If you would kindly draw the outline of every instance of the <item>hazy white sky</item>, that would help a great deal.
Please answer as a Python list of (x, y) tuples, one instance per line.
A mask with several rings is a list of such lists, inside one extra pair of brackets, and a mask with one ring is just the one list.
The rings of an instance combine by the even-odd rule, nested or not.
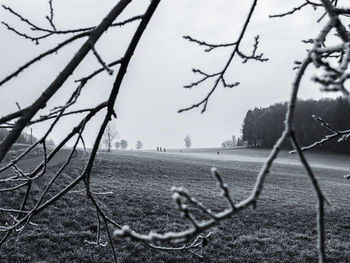
[[(285, 11), (292, 7), (291, 1), (266, 0), (258, 2), (257, 9), (243, 42), (243, 49), (249, 54), (256, 34), (260, 35), (260, 50), (270, 59), (267, 63), (251, 62), (243, 65), (238, 57), (229, 69), (226, 79), (234, 82), (238, 81), (242, 84), (232, 89), (219, 88), (212, 97), (204, 114), (200, 114), (200, 109), (178, 114), (176, 110), (192, 105), (203, 98), (211, 87), (209, 82), (189, 90), (181, 88), (185, 85), (197, 80), (199, 76), (192, 74), (191, 69), (195, 67), (209, 73), (221, 70), (226, 62), (232, 48), (222, 49), (208, 53), (203, 52), (203, 48), (181, 39), (184, 34), (209, 42), (222, 43), (235, 41), (242, 26), (244, 18), (248, 12), (251, 1), (213, 0), (163, 0), (156, 12), (142, 38), (131, 62), (115, 107), (118, 117), (114, 122), (119, 134), (119, 139), (126, 138), (133, 149), (137, 139), (141, 140), (147, 149), (158, 147), (175, 148), (183, 147), (185, 134), (189, 134), (192, 139), (193, 147), (216, 147), (233, 134), (239, 135), (243, 119), (248, 109), (288, 100), (291, 85), (294, 75), (292, 69), (294, 60), (304, 58), (306, 45), (300, 39), (314, 38), (321, 25), (315, 22), (316, 16), (310, 7), (296, 15), (279, 19), (269, 19), (268, 15)], [(18, 77), (0, 88), (0, 111), (2, 115), (16, 110), (16, 100), (23, 107), (38, 97), (63, 68), (77, 50), (82, 41), (78, 41), (53, 56), (46, 58)], [(117, 1), (109, 0), (55, 0), (54, 4), (55, 10), (55, 22), (58, 29), (68, 29), (94, 25), (98, 23)], [(4, 77), (26, 61), (68, 37), (59, 37), (41, 42), (39, 46), (12, 33), (0, 26), (0, 78)], [(119, 29), (111, 29), (96, 46), (105, 61), (110, 62), (121, 57), (137, 23)], [(49, 11), (46, 0), (1, 0), (0, 2), (10, 6), (39, 25), (49, 27), (45, 17)], [(93, 106), (106, 99), (115, 77), (107, 74), (102, 74), (88, 84), (77, 106)], [(59, 105), (68, 98), (70, 92), (76, 87), (73, 81), (100, 67), (95, 58), (90, 54), (85, 61), (50, 102), (50, 106)], [(134, 0), (119, 20), (143, 13), (149, 1), (145, 0)], [(75, 117), (66, 120), (54, 130), (53, 139), (57, 142), (71, 130), (70, 126), (80, 121)], [(309, 82), (305, 82), (300, 94), (304, 98), (318, 98), (326, 94), (321, 94), (316, 86)], [(100, 114), (88, 127), (84, 135), (87, 145), (91, 145), (102, 117)], [(24, 28), (23, 24), (2, 9), (0, 15), (1, 19), (18, 28)], [(32, 127), (34, 135), (39, 136), (43, 134), (45, 125), (37, 125)]]

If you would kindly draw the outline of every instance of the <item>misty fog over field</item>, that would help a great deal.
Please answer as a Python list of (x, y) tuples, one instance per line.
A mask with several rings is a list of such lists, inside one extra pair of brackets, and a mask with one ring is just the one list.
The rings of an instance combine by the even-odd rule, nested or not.
[(0, 0), (0, 201), (0, 262), (42, 263), (51, 262), (259, 262), (350, 262), (350, 211), (349, 207), (350, 165), (350, 69), (350, 7), (348, 1), (324, 0), (277, 1), (141, 0), (74, 0)]

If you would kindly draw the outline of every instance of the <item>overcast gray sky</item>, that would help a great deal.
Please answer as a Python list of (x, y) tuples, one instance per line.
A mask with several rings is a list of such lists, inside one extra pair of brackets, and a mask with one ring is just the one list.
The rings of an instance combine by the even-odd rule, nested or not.
[[(306, 45), (300, 40), (314, 37), (321, 26), (315, 23), (316, 17), (311, 8), (289, 17), (278, 19), (270, 19), (267, 15), (287, 11), (295, 1), (266, 0), (258, 2), (257, 9), (243, 42), (243, 49), (249, 54), (255, 35), (260, 34), (260, 50), (270, 59), (267, 63), (251, 62), (243, 65), (237, 57), (225, 77), (232, 82), (238, 81), (242, 84), (232, 89), (219, 88), (212, 97), (204, 114), (197, 109), (179, 114), (176, 110), (192, 105), (203, 98), (211, 87), (210, 82), (189, 90), (181, 88), (199, 78), (190, 71), (194, 67), (210, 73), (221, 70), (226, 62), (232, 48), (222, 49), (208, 53), (203, 52), (202, 48), (181, 38), (185, 34), (209, 42), (217, 43), (234, 42), (237, 38), (245, 17), (252, 1), (213, 0), (163, 0), (147, 28), (132, 59), (115, 107), (118, 117), (114, 122), (119, 134), (119, 139), (126, 138), (133, 149), (137, 139), (141, 140), (145, 148), (150, 149), (160, 146), (168, 148), (184, 147), (184, 138), (187, 133), (191, 136), (193, 147), (219, 147), (222, 141), (230, 138), (232, 134), (239, 135), (243, 119), (248, 109), (288, 100), (292, 81), (294, 76), (293, 61), (304, 57)], [(17, 110), (16, 101), (23, 107), (38, 97), (63, 68), (78, 49), (82, 41), (78, 41), (53, 56), (46, 58), (18, 77), (0, 88), (1, 100), (0, 109), (1, 115)], [(113, 6), (117, 2), (110, 0), (58, 0), (54, 2), (55, 12), (55, 22), (58, 29), (68, 29), (96, 25)], [(26, 61), (67, 37), (62, 37), (44, 41), (38, 46), (31, 42), (21, 38), (0, 26), (0, 79), (10, 73)], [(110, 30), (97, 45), (97, 49), (106, 62), (110, 62), (121, 57), (137, 23), (133, 23), (123, 28)], [(45, 18), (49, 11), (46, 0), (1, 0), (2, 4), (8, 5), (39, 25), (47, 25)], [(115, 77), (107, 74), (102, 74), (89, 83), (77, 106), (93, 106), (106, 99)], [(50, 102), (49, 106), (58, 105), (67, 99), (71, 91), (76, 87), (74, 80), (87, 74), (100, 67), (93, 56), (90, 55)], [(78, 118), (68, 118), (54, 130), (52, 138), (57, 142), (71, 130), (70, 126), (78, 122)], [(143, 13), (149, 1), (145, 0), (135, 0), (118, 20)], [(309, 82), (305, 82), (299, 96), (305, 98), (319, 98), (326, 95), (319, 92), (318, 87)], [(89, 126), (83, 136), (90, 147), (102, 117), (100, 114)], [(23, 24), (3, 10), (0, 10), (0, 18), (19, 28), (23, 28)], [(39, 136), (43, 134), (45, 125), (37, 125), (32, 127), (34, 135)]]

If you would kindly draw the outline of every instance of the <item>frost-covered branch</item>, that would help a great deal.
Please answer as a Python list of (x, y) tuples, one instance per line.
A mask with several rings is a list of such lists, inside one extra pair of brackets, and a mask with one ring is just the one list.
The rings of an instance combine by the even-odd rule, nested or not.
[[(22, 32), (6, 22), (2, 22), (7, 29), (22, 37), (36, 42), (40, 40), (66, 34), (72, 34), (68, 38), (27, 62), (13, 72), (2, 78), (0, 86), (8, 83), (21, 73), (42, 59), (46, 58), (79, 39), (87, 38), (77, 53), (58, 76), (30, 106), (20, 108), (4, 117), (0, 118), (0, 124), (13, 129), (0, 146), (0, 160), (4, 160), (9, 150), (24, 128), (39, 122), (54, 120), (41, 138), (18, 156), (11, 159), (0, 168), (0, 172), (10, 172), (0, 179), (0, 193), (7, 193), (24, 189), (20, 207), (1, 206), (0, 211), (11, 218), (10, 223), (0, 226), (0, 232), (4, 233), (0, 245), (4, 243), (11, 234), (20, 234), (31, 221), (33, 217), (48, 208), (76, 187), (79, 183), (84, 183), (83, 189), (96, 212), (97, 235), (95, 244), (100, 245), (101, 227), (102, 221), (116, 262), (117, 258), (110, 227), (114, 227), (114, 237), (129, 238), (142, 242), (155, 249), (174, 251), (189, 251), (196, 254), (193, 249), (203, 247), (207, 244), (211, 228), (250, 207), (256, 207), (263, 192), (265, 180), (284, 142), (289, 139), (292, 143), (309, 178), (315, 192), (318, 206), (317, 211), (318, 251), (320, 262), (326, 262), (325, 204), (329, 203), (322, 191), (316, 177), (303, 153), (307, 149), (312, 148), (334, 138), (348, 139), (350, 130), (339, 131), (319, 118), (314, 118), (333, 133), (309, 146), (301, 148), (294, 130), (294, 117), (297, 97), (301, 82), (308, 67), (312, 65), (322, 72), (312, 79), (321, 86), (323, 91), (338, 92), (350, 100), (347, 84), (350, 53), (350, 33), (339, 16), (348, 16), (350, 12), (348, 7), (337, 7), (337, 1), (321, 0), (320, 2), (306, 1), (291, 10), (276, 16), (281, 17), (293, 14), (307, 6), (325, 12), (328, 16), (321, 15), (328, 20), (314, 39), (305, 41), (312, 46), (303, 60), (297, 63), (296, 77), (292, 85), (292, 91), (286, 114), (284, 130), (258, 174), (253, 188), (249, 196), (240, 201), (233, 199), (230, 193), (235, 194), (234, 187), (229, 188), (217, 170), (212, 168), (212, 173), (216, 180), (219, 188), (228, 205), (226, 209), (216, 213), (195, 198), (186, 189), (173, 187), (173, 199), (182, 216), (189, 222), (190, 227), (184, 231), (141, 234), (131, 230), (129, 226), (121, 226), (109, 216), (109, 211), (104, 211), (91, 186), (91, 174), (103, 133), (111, 119), (116, 117), (115, 103), (132, 57), (142, 36), (158, 5), (161, 0), (151, 0), (144, 15), (133, 16), (121, 22), (114, 22), (132, 0), (120, 0), (98, 26), (66, 30), (59, 30), (54, 22), (55, 13), (52, 0), (48, 0), (50, 12), (47, 17), (50, 27), (36, 25), (26, 18), (9, 7), (3, 5), (4, 9), (17, 18), (30, 29), (35, 36)], [(248, 14), (243, 22), (242, 30), (233, 43), (215, 44), (185, 36), (186, 40), (205, 48), (206, 53), (222, 48), (233, 48), (221, 70), (211, 73), (198, 69), (193, 69), (193, 73), (199, 75), (200, 79), (184, 87), (192, 88), (210, 80), (214, 80), (214, 84), (205, 98), (180, 112), (202, 107), (202, 114), (206, 109), (211, 96), (219, 86), (230, 88), (237, 86), (239, 82), (229, 82), (226, 76), (234, 58), (238, 57), (244, 63), (251, 60), (262, 62), (268, 60), (258, 53), (259, 36), (255, 37), (253, 48), (250, 54), (243, 51), (242, 42), (245, 38), (247, 29), (256, 8), (257, 0), (253, 0)], [(84, 160), (83, 170), (74, 176), (68, 176), (68, 183), (53, 196), (48, 194), (71, 161), (79, 143), (85, 144), (83, 138), (85, 126), (99, 113), (104, 114), (102, 123), (95, 137), (93, 147)], [(117, 60), (107, 58), (112, 62), (107, 64), (107, 59), (100, 56), (95, 47), (100, 38), (109, 28), (125, 25), (134, 21), (140, 21), (122, 57)], [(104, 102), (90, 108), (79, 108), (71, 111), (71, 105), (76, 105), (79, 98), (90, 79), (105, 71), (111, 73), (111, 67), (117, 65), (116, 76), (111, 90)], [(65, 104), (49, 109), (45, 108), (47, 104), (89, 53), (96, 57), (101, 67), (85, 77), (76, 80), (77, 86), (71, 94)], [(82, 118), (51, 152), (47, 152), (47, 138), (64, 116), (84, 114)], [(46, 174), (51, 161), (67, 142), (74, 139), (74, 145), (67, 158), (50, 180), (45, 184), (43, 189), (33, 199), (34, 185)], [(42, 162), (34, 169), (28, 172), (20, 169), (16, 164), (39, 145), (43, 145)], [(197, 208), (206, 220), (199, 221), (189, 207)], [(48, 113), (35, 117), (42, 108)], [(29, 207), (29, 201), (35, 205)]]
[[(313, 118), (321, 124), (321, 126), (325, 127), (326, 128), (332, 132), (332, 134), (327, 135), (319, 140), (316, 141), (308, 146), (301, 147), (301, 150), (304, 151), (312, 149), (318, 146), (320, 146), (330, 141), (338, 138), (338, 142), (346, 141), (350, 136), (350, 129), (342, 131), (340, 131), (335, 128), (328, 123), (323, 120), (319, 117), (314, 115), (312, 115)], [(292, 150), (294, 151), (290, 151), (290, 153), (296, 153), (296, 150)]]
[(205, 98), (204, 97), (201, 101), (186, 108), (181, 109), (178, 111), (179, 113), (191, 110), (195, 108), (202, 107), (201, 113), (205, 112), (210, 98), (219, 85), (220, 83), (225, 88), (232, 88), (240, 84), (239, 82), (230, 83), (229, 84), (225, 78), (225, 75), (230, 65), (236, 54), (242, 58), (243, 58), (245, 62), (249, 60), (254, 60), (262, 62), (267, 60), (266, 58), (262, 58), (262, 54), (256, 56), (256, 52), (258, 45), (258, 36), (256, 39), (255, 46), (254, 44), (253, 52), (251, 56), (247, 56), (240, 51), (241, 43), (244, 37), (251, 18), (252, 17), (257, 4), (257, 0), (253, 0), (248, 14), (243, 25), (243, 27), (236, 41), (232, 43), (224, 44), (210, 44), (206, 42), (195, 39), (189, 36), (185, 36), (184, 38), (189, 41), (197, 44), (206, 47), (205, 51), (209, 52), (216, 48), (233, 46), (234, 48), (222, 70), (216, 73), (212, 74), (207, 74), (202, 71), (197, 69), (192, 72), (196, 73), (200, 73), (205, 76), (200, 80), (191, 84), (184, 86), (186, 88), (190, 88), (196, 86), (209, 79), (214, 77), (214, 84)]
[[(7, 213), (13, 220), (6, 225), (0, 227), (0, 231), (4, 233), (0, 242), (1, 246), (11, 234), (20, 234), (31, 221), (33, 216), (48, 208), (74, 188), (79, 182), (84, 182), (87, 196), (92, 202), (97, 212), (98, 228), (97, 244), (100, 244), (101, 221), (103, 221), (116, 262), (117, 259), (109, 227), (119, 227), (116, 221), (110, 218), (101, 208), (94, 196), (96, 194), (108, 194), (109, 192), (101, 193), (90, 190), (90, 176), (104, 129), (112, 117), (116, 117), (114, 110), (115, 102), (131, 59), (140, 40), (160, 1), (152, 0), (149, 4), (144, 14), (131, 17), (121, 22), (115, 22), (116, 18), (121, 14), (132, 0), (120, 0), (106, 16), (98, 26), (73, 30), (59, 31), (54, 23), (54, 15), (53, 2), (49, 0), (50, 15), (46, 17), (52, 29), (38, 26), (9, 7), (3, 6), (4, 9), (19, 19), (25, 24), (30, 27), (33, 32), (40, 32), (51, 36), (70, 33), (76, 34), (45, 52), (34, 58), (14, 72), (3, 79), (0, 83), (2, 85), (8, 82), (26, 69), (30, 67), (41, 59), (55, 53), (72, 42), (84, 37), (88, 38), (81, 46), (77, 53), (53, 82), (33, 104), (1, 118), (0, 123), (12, 128), (8, 135), (0, 146), (0, 161), (5, 157), (9, 149), (24, 128), (33, 124), (49, 120), (53, 120), (43, 137), (7, 163), (0, 169), (0, 173), (12, 169), (12, 173), (7, 174), (0, 179), (0, 192), (4, 193), (11, 192), (24, 188), (24, 195), (21, 200), (20, 209), (2, 208), (1, 211)], [(87, 158), (85, 166), (82, 172), (75, 176), (67, 176), (69, 183), (54, 196), (49, 196), (49, 190), (53, 188), (75, 155), (79, 143), (85, 144), (83, 137), (84, 129), (94, 116), (102, 110), (106, 110), (104, 120), (95, 138), (95, 143)], [(123, 57), (108, 64), (104, 61), (96, 50), (95, 46), (102, 34), (106, 33), (109, 28), (123, 26), (134, 21), (140, 21), (127, 48)], [(80, 108), (68, 111), (72, 105), (76, 105), (79, 98), (88, 82), (103, 71), (111, 72), (110, 67), (120, 65), (110, 94), (104, 102), (90, 108)], [(90, 50), (103, 67), (86, 76), (77, 80), (78, 85), (70, 95), (66, 103), (48, 110), (45, 105), (50, 99), (62, 86), (65, 81), (81, 63)], [(46, 139), (63, 117), (79, 114), (86, 114), (81, 120), (51, 152), (47, 152)], [(37, 179), (46, 175), (51, 159), (63, 149), (61, 148), (74, 137), (74, 144), (69, 155), (59, 169), (38, 193), (33, 193), (33, 185), (38, 183)], [(36, 148), (39, 144), (43, 144), (43, 161), (31, 171), (22, 171), (16, 164), (25, 157)], [(48, 114), (43, 114), (38, 118), (34, 118), (41, 109), (47, 110)], [(29, 201), (34, 202), (33, 206), (27, 208)], [(11, 213), (18, 214), (13, 218)]]

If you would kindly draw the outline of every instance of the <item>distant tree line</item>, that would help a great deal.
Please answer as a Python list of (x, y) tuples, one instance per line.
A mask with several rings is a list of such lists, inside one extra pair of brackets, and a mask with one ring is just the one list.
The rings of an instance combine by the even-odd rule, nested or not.
[(224, 148), (233, 148), (239, 146), (243, 146), (243, 142), (242, 137), (235, 138), (237, 137), (234, 135), (232, 135), (231, 139), (225, 140), (225, 141), (221, 143), (221, 147)]
[[(31, 144), (36, 142), (37, 140), (37, 138), (36, 137), (29, 134), (25, 132), (22, 132), (16, 141), (16, 143), (27, 144)], [(8, 129), (4, 128), (0, 128), (0, 142), (4, 140), (9, 133), (10, 131)]]
[[(313, 115), (319, 117), (325, 122), (329, 124), (339, 131), (349, 129), (350, 111), (350, 107), (347, 101), (342, 98), (336, 99), (306, 100), (298, 100), (295, 112), (295, 130), (299, 140), (303, 146), (307, 146), (321, 139), (327, 135), (332, 134), (330, 130), (322, 126), (320, 122), (315, 119)], [(280, 136), (284, 127), (284, 120), (287, 108), (287, 103), (277, 103), (265, 108), (256, 108), (248, 111), (243, 122), (242, 133), (243, 141), (247, 142), (249, 146), (254, 147), (271, 148)], [(346, 153), (350, 152), (350, 141), (344, 141), (339, 143), (336, 139), (318, 147), (317, 149), (336, 152)], [(287, 139), (282, 146), (289, 149), (291, 145)]]
[(237, 146), (237, 142), (236, 137), (235, 135), (232, 135), (232, 139), (225, 140), (222, 144), (221, 143), (222, 148), (232, 148), (236, 146)]
[[(119, 137), (118, 135), (119, 133), (115, 128), (114, 124), (110, 123), (106, 126), (102, 139), (102, 143), (109, 153), (110, 152), (114, 145), (117, 150), (122, 149), (122, 150), (126, 150), (128, 148), (129, 144), (127, 140), (123, 139), (119, 140), (121, 141), (117, 141), (115, 140)], [(141, 140), (137, 140), (135, 147), (137, 150), (141, 150), (143, 148), (143, 144)]]

